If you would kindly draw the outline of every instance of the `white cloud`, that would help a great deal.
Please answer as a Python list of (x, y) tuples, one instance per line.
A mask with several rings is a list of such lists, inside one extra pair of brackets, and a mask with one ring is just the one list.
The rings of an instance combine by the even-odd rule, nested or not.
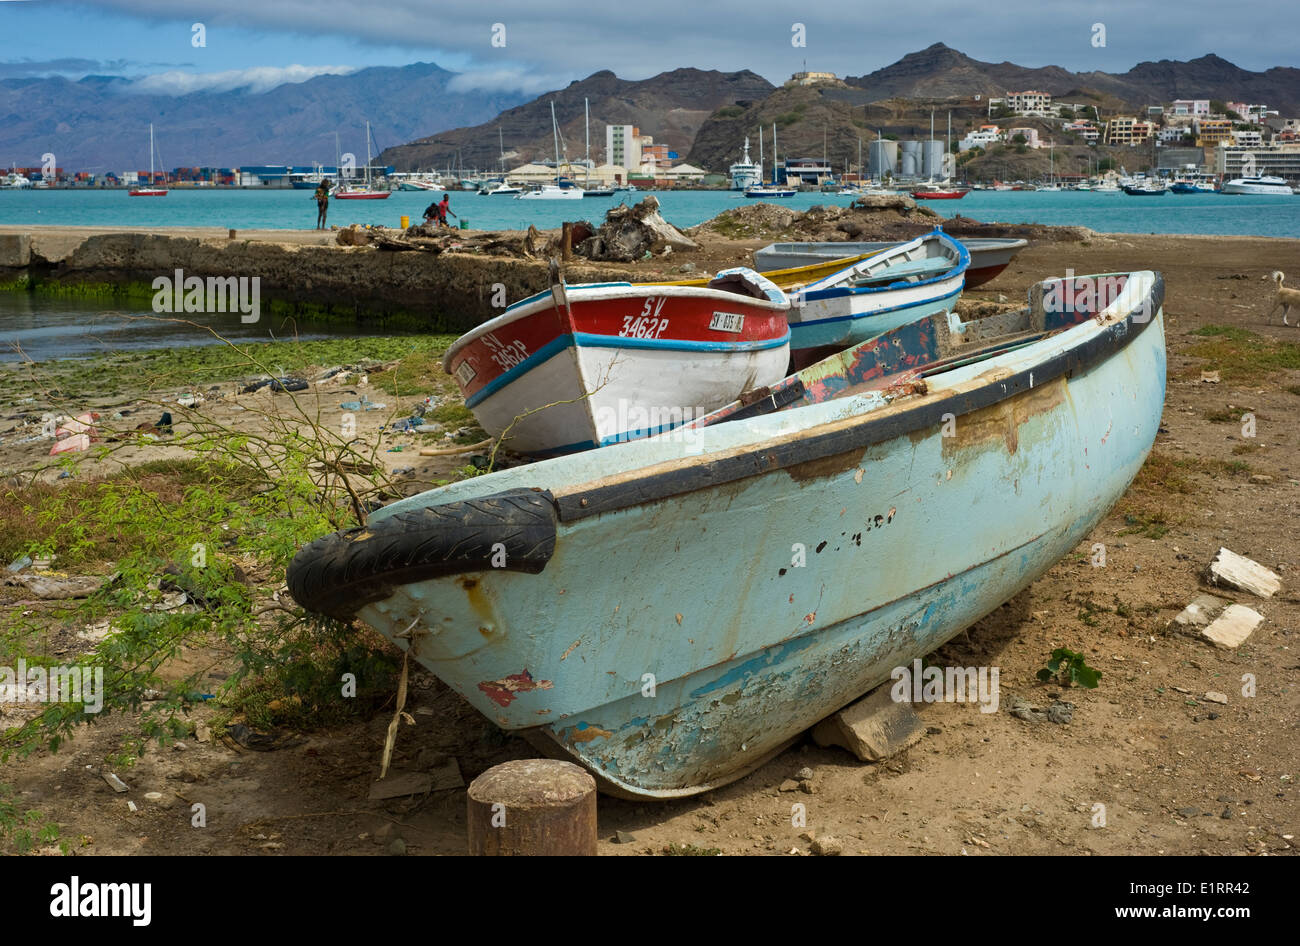
[(223, 92), (244, 87), (254, 92), (264, 92), (287, 83), (299, 83), (323, 75), (345, 75), (355, 70), (353, 66), (305, 66), (296, 64), (283, 67), (265, 66), (208, 73), (194, 73), (175, 70), (152, 75), (133, 81), (128, 90), (135, 93), (179, 96), (197, 92)]
[(476, 69), (472, 67), (448, 81), (448, 90), (456, 92), (487, 91), (518, 91), (535, 94), (567, 85), (571, 78), (544, 74), (524, 68)]

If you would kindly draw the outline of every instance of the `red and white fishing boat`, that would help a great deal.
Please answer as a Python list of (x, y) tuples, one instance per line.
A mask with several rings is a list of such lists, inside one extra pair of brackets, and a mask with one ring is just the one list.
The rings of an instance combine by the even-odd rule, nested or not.
[(149, 183), (143, 186), (138, 186), (129, 190), (129, 196), (138, 197), (145, 197), (166, 196), (168, 192), (166, 187), (159, 187), (154, 184), (154, 146), (153, 127), (150, 123), (150, 166)]
[(911, 191), (911, 196), (915, 199), (927, 200), (936, 199), (961, 199), (967, 194), (969, 188), (954, 187), (939, 185), (923, 185)]
[(387, 199), (391, 192), (387, 191), (378, 191), (365, 187), (356, 187), (344, 186), (335, 190), (330, 196), (335, 199), (347, 199), (370, 200)]
[(788, 298), (780, 288), (753, 270), (742, 267), (722, 271), (705, 286), (599, 283), (568, 286), (562, 282), (510, 306), (502, 314), (459, 338), (444, 355), (443, 366), (456, 380), (481, 426), (510, 450), (528, 455), (557, 455), (649, 436), (678, 426), (784, 376), (789, 358)]

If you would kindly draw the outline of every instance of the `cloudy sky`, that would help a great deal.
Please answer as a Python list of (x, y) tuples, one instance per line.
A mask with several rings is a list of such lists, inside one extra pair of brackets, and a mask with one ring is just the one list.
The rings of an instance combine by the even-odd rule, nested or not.
[[(222, 0), (218, 3), (186, 3), (169, 0), (0, 0), (0, 77), (102, 74), (147, 77), (150, 91), (221, 91), (243, 85), (265, 88), (327, 72), (427, 60), (464, 73), (466, 85), (538, 92), (606, 68), (633, 80), (685, 65), (723, 70), (750, 69), (777, 83), (802, 67), (851, 75), (864, 74), (939, 41), (981, 60), (1035, 66), (1057, 64), (1075, 71), (1124, 71), (1142, 60), (1190, 59), (1212, 51), (1247, 69), (1300, 65), (1300, 4), (1292, 0), (1251, 0), (1226, 7), (1218, 0), (1099, 0), (1002, 0), (996, 5), (947, 0), (897, 7), (903, 15), (889, 16), (890, 4), (834, 1), (806, 5), (762, 0), (656, 0), (597, 3), (404, 0)], [(803, 24), (806, 48), (792, 45), (796, 21)], [(195, 23), (204, 25), (206, 46), (193, 45)], [(504, 24), (504, 46), (493, 44), (494, 24)], [(1094, 45), (1097, 23), (1105, 27), (1105, 46)]]

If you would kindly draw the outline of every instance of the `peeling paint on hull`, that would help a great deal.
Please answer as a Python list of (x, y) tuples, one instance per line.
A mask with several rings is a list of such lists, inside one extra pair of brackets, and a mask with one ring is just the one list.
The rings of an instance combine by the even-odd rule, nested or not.
[[(945, 391), (1008, 386), (1015, 371), (1104, 332), (1116, 348), (1086, 369), (1044, 380), (993, 405), (957, 418), (954, 437), (935, 424), (805, 465), (769, 470), (756, 462), (753, 474), (607, 510), (561, 517), (554, 555), (541, 575), (477, 572), (499, 632), (481, 635), (482, 609), (449, 577), (413, 583), (359, 613), (376, 628), (402, 630), (414, 620), (412, 655), (503, 727), (552, 740), (557, 750), (584, 764), (620, 794), (657, 798), (691, 795), (742, 776), (804, 729), (887, 678), (892, 668), (928, 653), (1023, 589), (1080, 542), (1128, 487), (1151, 447), (1162, 414), (1165, 370), (1163, 323), (1159, 312), (1139, 333), (1129, 323), (1080, 325), (1029, 348), (932, 378), (931, 392), (888, 405), (876, 391), (702, 430), (704, 453), (725, 458), (750, 442), (770, 443), (773, 458), (784, 438), (852, 430), (861, 417), (924, 409)], [(545, 484), (562, 508), (583, 510), (595, 476), (609, 484), (674, 464), (646, 465), (668, 448), (651, 440), (508, 470), (440, 491), (448, 500), (480, 490)], [(476, 684), (518, 675), (522, 666), (552, 687), (514, 691), (507, 707), (492, 700)]]

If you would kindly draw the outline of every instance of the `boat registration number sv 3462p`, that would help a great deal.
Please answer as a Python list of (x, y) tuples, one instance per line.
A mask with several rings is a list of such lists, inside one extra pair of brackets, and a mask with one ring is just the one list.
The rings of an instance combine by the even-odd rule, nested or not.
[(743, 330), (744, 314), (720, 312), (714, 311), (709, 326), (710, 330), (723, 331), (733, 333), (739, 333)]
[(662, 337), (668, 327), (669, 321), (667, 317), (659, 317), (666, 302), (666, 297), (646, 298), (642, 311), (639, 316), (624, 316), (622, 328), (619, 333), (619, 337), (650, 339)]

